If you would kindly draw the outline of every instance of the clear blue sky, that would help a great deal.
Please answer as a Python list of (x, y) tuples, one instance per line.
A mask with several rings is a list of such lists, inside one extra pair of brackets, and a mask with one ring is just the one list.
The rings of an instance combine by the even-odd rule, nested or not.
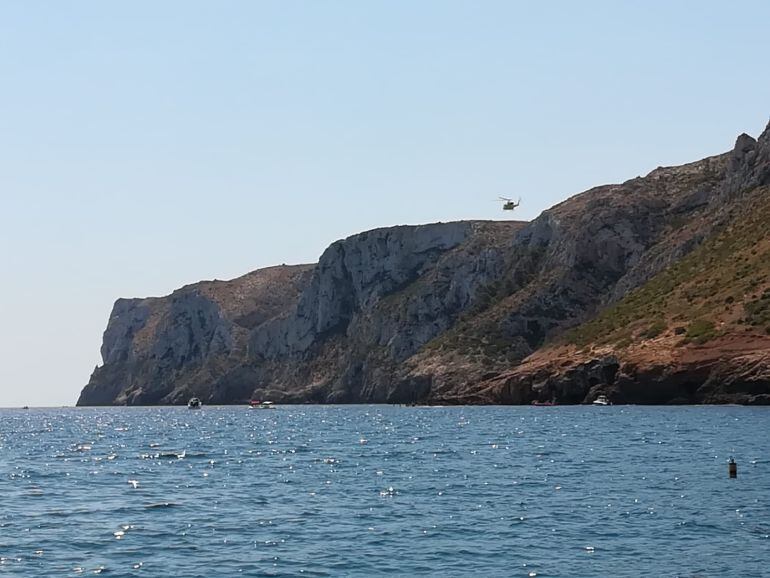
[(770, 116), (770, 77), (768, 73), (770, 2), (730, 2), (289, 1), (4, 1), (0, 10), (0, 406), (72, 404), (98, 361), (102, 332), (116, 297), (159, 295), (203, 278), (230, 278), (265, 265), (314, 261), (329, 242), (370, 227), (503, 216), (494, 200), (499, 194), (523, 198), (520, 217), (529, 219), (556, 202), (593, 185), (629, 179), (661, 165), (678, 164), (728, 150), (739, 132), (759, 133)]

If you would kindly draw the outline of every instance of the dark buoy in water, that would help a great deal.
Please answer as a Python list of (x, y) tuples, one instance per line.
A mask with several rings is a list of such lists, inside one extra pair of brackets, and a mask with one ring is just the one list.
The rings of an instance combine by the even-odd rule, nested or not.
[(730, 478), (737, 478), (737, 465), (734, 459), (731, 457), (728, 463), (728, 467), (729, 475)]

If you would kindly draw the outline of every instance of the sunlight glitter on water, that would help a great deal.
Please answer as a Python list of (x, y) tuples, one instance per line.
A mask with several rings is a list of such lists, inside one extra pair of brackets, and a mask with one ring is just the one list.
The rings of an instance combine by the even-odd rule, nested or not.
[[(769, 564), (770, 475), (762, 433), (770, 430), (770, 412), (763, 408), (608, 408), (600, 422), (589, 408), (474, 408), (314, 407), (280, 407), (268, 417), (236, 408), (209, 407), (191, 417), (184, 408), (144, 408), (0, 411), (0, 424), (6, 460), (0, 464), (0, 573), (21, 576), (55, 576), (98, 572), (115, 575), (370, 575), (374, 574), (427, 575), (611, 576), (720, 574), (759, 575)], [(742, 466), (738, 480), (728, 480), (723, 460), (737, 453)]]

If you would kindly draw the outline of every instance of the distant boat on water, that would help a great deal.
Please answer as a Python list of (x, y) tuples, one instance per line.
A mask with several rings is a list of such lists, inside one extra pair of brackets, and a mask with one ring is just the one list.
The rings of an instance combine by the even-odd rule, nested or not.
[(275, 409), (275, 404), (271, 401), (267, 401), (251, 400), (249, 406), (250, 409)]
[(599, 395), (592, 403), (592, 405), (606, 406), (611, 404), (608, 399), (605, 395)]
[(192, 397), (188, 402), (188, 409), (200, 409), (202, 405), (202, 404), (199, 398), (195, 397)]

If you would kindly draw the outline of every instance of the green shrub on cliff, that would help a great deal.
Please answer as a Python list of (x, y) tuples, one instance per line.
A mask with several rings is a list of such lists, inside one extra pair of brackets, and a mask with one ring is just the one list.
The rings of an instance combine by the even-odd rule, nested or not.
[(770, 323), (770, 289), (766, 289), (760, 297), (744, 304), (744, 309), (746, 314), (747, 322), (751, 325), (765, 325)]
[(642, 337), (646, 339), (652, 339), (659, 336), (661, 334), (667, 329), (667, 323), (662, 319), (657, 319), (642, 333)]
[(712, 339), (716, 336), (716, 331), (714, 322), (709, 320), (702, 319), (698, 319), (692, 322), (691, 322), (686, 331), (685, 336), (686, 341), (698, 344), (702, 344)]

